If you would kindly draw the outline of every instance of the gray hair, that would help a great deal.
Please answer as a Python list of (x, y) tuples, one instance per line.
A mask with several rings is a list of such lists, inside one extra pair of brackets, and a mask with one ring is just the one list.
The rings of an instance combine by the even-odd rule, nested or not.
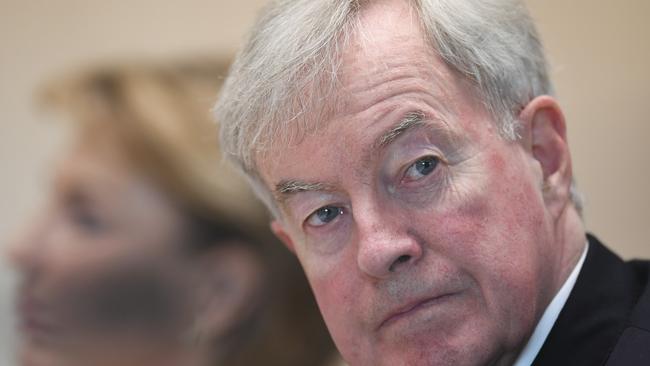
[[(216, 116), (221, 125), (221, 145), (224, 153), (240, 167), (251, 182), (256, 192), (277, 217), (278, 213), (271, 194), (259, 175), (255, 162), (271, 147), (288, 145), (307, 132), (315, 130), (334, 103), (327, 103), (334, 93), (341, 51), (345, 49), (356, 27), (359, 12), (368, 1), (360, 0), (275, 0), (263, 10), (245, 46), (238, 55), (231, 69), (215, 108)], [(487, 109), (492, 115), (503, 138), (513, 140), (518, 138), (518, 113), (535, 96), (553, 94), (543, 49), (533, 23), (524, 4), (517, 0), (409, 0), (418, 14), (422, 27), (432, 46), (449, 67), (470, 80)], [(572, 185), (572, 198), (580, 211), (581, 201)]]

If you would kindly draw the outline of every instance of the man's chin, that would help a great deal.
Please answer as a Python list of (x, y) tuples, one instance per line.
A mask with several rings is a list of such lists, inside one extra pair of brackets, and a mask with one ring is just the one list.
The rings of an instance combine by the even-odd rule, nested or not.
[[(360, 363), (358, 365), (369, 366), (373, 365), (380, 366), (402, 365), (415, 366), (452, 366), (473, 366), (493, 364), (497, 350), (488, 349), (484, 346), (491, 342), (482, 342), (479, 340), (468, 340), (470, 344), (460, 345), (452, 343), (442, 343), (445, 341), (438, 339), (420, 339), (416, 342), (406, 345), (404, 343), (389, 345), (380, 348), (376, 352), (372, 352), (373, 358)], [(356, 366), (358, 363), (351, 362), (350, 364)]]
[(368, 350), (357, 353), (371, 357), (360, 362), (350, 362), (351, 365), (387, 365), (431, 366), (436, 365), (450, 365), (467, 366), (494, 364), (496, 358), (502, 350), (497, 345), (501, 344), (498, 332), (486, 332), (490, 327), (483, 324), (484, 320), (469, 316), (462, 318), (451, 316), (443, 321), (424, 317), (415, 317), (410, 321), (395, 326), (383, 334)]

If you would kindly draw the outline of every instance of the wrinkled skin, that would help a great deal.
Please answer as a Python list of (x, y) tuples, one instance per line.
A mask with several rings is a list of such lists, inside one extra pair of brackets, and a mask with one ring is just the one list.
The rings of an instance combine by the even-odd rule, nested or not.
[[(576, 262), (584, 242), (584, 233), (568, 195), (571, 169), (561, 110), (551, 97), (538, 97), (522, 108), (522, 140), (513, 142), (503, 139), (470, 85), (431, 52), (409, 6), (399, 1), (379, 1), (363, 9), (355, 42), (343, 53), (337, 109), (316, 133), (310, 134), (291, 147), (278, 147), (260, 159), (261, 175), (268, 188), (276, 194), (281, 214), (272, 225), (274, 232), (297, 254), (309, 279), (326, 322), (342, 355), (352, 365), (475, 365), (512, 363), (532, 332), (544, 310)], [(408, 129), (395, 127), (420, 115), (421, 123), (406, 123)], [(278, 191), (290, 183), (302, 185), (303, 189)]]

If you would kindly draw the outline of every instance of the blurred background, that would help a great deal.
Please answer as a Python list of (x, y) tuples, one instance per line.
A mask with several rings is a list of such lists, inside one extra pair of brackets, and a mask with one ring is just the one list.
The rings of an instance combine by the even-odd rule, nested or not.
[[(143, 60), (171, 60), (206, 56), (226, 60), (231, 58), (258, 10), (266, 2), (262, 0), (154, 0), (117, 0), (109, 2), (94, 0), (0, 0), (0, 212), (0, 245), (5, 246), (39, 207), (45, 194), (57, 155), (69, 139), (65, 124), (53, 123), (53, 115), (36, 107), (35, 94), (45, 82), (77, 68), (86, 68), (91, 65)], [(647, 120), (650, 91), (650, 24), (647, 20), (650, 13), (650, 2), (643, 0), (624, 0), (616, 2), (600, 0), (526, 0), (536, 20), (548, 53), (558, 96), (566, 114), (575, 175), (586, 200), (585, 217), (587, 228), (625, 258), (650, 257), (648, 214), (650, 209), (650, 171), (646, 157), (650, 155), (650, 125)], [(0, 365), (14, 365), (12, 351), (14, 346), (12, 304), (13, 274), (3, 261), (0, 265)]]

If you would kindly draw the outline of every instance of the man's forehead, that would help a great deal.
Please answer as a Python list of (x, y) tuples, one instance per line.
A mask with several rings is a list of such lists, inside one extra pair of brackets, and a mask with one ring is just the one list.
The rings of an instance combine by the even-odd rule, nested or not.
[[(331, 121), (355, 115), (360, 116), (366, 110), (391, 94), (399, 92), (394, 87), (397, 80), (409, 80), (411, 90), (425, 91), (432, 96), (428, 102), (430, 107), (427, 113), (417, 108), (407, 110), (398, 123), (383, 131), (384, 142), (374, 143), (378, 148), (391, 142), (406, 125), (399, 126), (404, 120), (433, 122), (439, 132), (445, 132), (445, 137), (457, 136), (455, 126), (449, 124), (456, 114), (451, 103), (445, 102), (456, 85), (457, 77), (432, 49), (422, 33), (415, 9), (406, 1), (378, 1), (366, 4), (360, 15), (351, 40), (342, 51), (341, 61), (331, 92), (314, 104), (309, 113), (296, 117), (306, 121), (287, 124), (283, 133), (291, 137), (289, 143), (277, 144), (259, 158), (264, 183), (275, 197), (282, 192), (301, 192), (324, 187), (323, 182), (299, 180), (295, 177), (278, 177), (275, 173), (280, 166), (280, 156), (291, 156), (297, 154), (296, 147), (302, 144), (306, 138), (320, 135), (330, 128)], [(294, 165), (309, 164), (309, 160), (302, 157), (293, 161)], [(311, 147), (312, 158), (320, 158), (318, 147)], [(368, 146), (366, 155), (371, 155), (373, 149)], [(340, 141), (346, 138), (340, 134)], [(376, 118), (378, 113), (371, 117)]]
[(332, 98), (328, 101), (338, 106), (332, 113), (349, 112), (348, 108), (353, 108), (358, 111), (372, 104), (375, 100), (367, 100), (365, 104), (363, 98), (371, 90), (386, 94), (390, 93), (391, 81), (401, 78), (417, 78), (418, 87), (440, 96), (450, 87), (449, 83), (455, 81), (456, 76), (435, 50), (422, 29), (417, 13), (409, 1), (379, 1), (370, 3), (361, 11), (357, 25), (353, 27), (350, 40), (345, 42), (336, 76), (337, 83)]
[[(379, 66), (384, 60), (380, 58), (386, 51), (390, 51), (396, 48), (404, 49), (411, 48), (414, 52), (418, 48), (426, 49), (427, 42), (419, 22), (418, 17), (411, 7), (405, 4), (401, 6), (388, 6), (382, 2), (373, 3), (362, 10), (350, 30), (349, 36), (342, 53), (342, 59), (343, 65), (356, 63), (355, 61), (360, 58), (376, 61)], [(406, 3), (399, 0), (397, 3)]]
[(412, 1), (404, 0), (378, 0), (364, 2), (364, 4), (358, 13), (356, 27), (357, 42), (361, 44), (367, 41), (380, 41), (408, 36), (412, 36), (415, 32), (419, 32), (420, 27), (419, 14)]
[[(403, 114), (402, 118), (373, 135), (365, 142), (357, 140), (360, 148), (357, 169), (361, 170), (358, 176), (365, 176), (367, 166), (373, 164), (380, 152), (386, 149), (402, 136), (411, 132), (424, 130), (424, 135), (435, 135), (440, 147), (450, 151), (460, 148), (464, 140), (462, 134), (445, 121), (427, 115), (421, 110), (412, 110)], [(293, 176), (286, 176), (270, 174), (270, 186), (275, 200), (282, 208), (290, 198), (302, 193), (311, 192), (333, 192), (341, 188), (336, 181), (312, 179), (303, 179), (300, 174)], [(296, 160), (297, 154), (293, 154), (293, 164), (300, 164), (307, 168), (308, 160), (304, 159)], [(324, 156), (314, 156), (316, 160)], [(308, 145), (316, 144), (313, 140)]]

